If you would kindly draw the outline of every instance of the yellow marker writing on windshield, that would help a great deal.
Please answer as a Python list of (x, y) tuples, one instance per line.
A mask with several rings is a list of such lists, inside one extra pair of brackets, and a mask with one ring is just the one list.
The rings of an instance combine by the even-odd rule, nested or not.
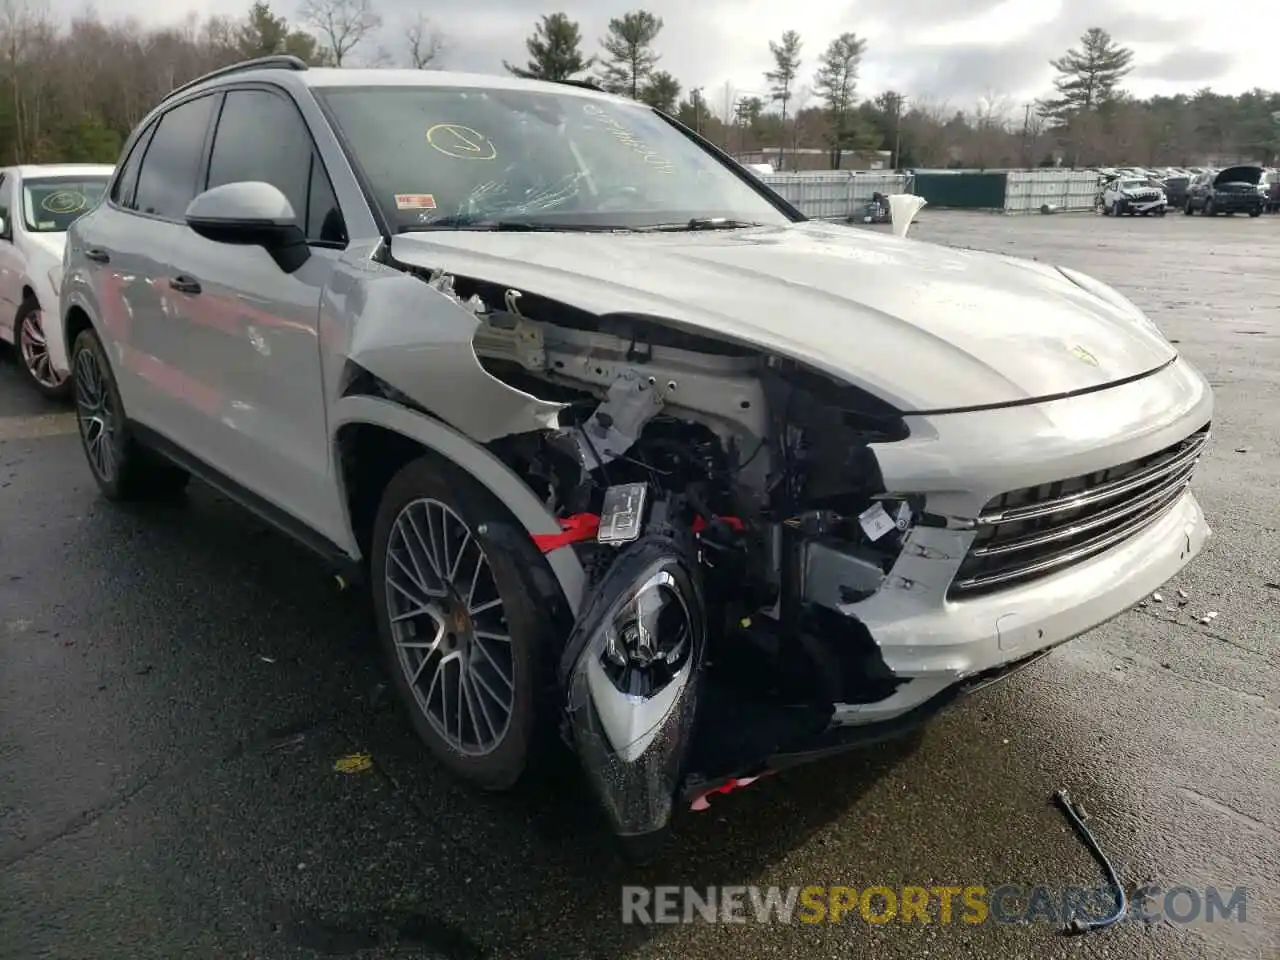
[(497, 155), (496, 148), (488, 138), (472, 128), (452, 123), (440, 123), (429, 128), (426, 133), (426, 139), (433, 148), (449, 157), (470, 160), (493, 160)]
[(68, 214), (78, 212), (87, 208), (89, 201), (85, 195), (76, 191), (64, 190), (48, 194), (41, 202), (42, 209), (52, 214)]

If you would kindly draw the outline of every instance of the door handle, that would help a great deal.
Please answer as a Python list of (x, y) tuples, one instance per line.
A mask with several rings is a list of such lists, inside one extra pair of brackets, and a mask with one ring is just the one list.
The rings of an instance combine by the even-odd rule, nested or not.
[(169, 279), (170, 286), (177, 291), (192, 295), (200, 294), (202, 288), (200, 282), (194, 278), (186, 275), (180, 275)]
[(110, 256), (105, 250), (95, 247), (91, 247), (84, 250), (84, 255), (88, 260), (99, 263), (105, 264), (110, 261)]

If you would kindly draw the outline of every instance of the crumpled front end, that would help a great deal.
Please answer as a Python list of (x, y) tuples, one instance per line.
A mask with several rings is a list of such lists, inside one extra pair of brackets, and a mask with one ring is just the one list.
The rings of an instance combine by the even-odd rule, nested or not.
[[(639, 839), (661, 832), (681, 804), (704, 810), (713, 799), (786, 765), (896, 733), (988, 678), (997, 677), (1126, 609), (1193, 559), (1209, 534), (1188, 484), (1206, 442), (1213, 401), (1205, 380), (1175, 356), (1156, 373), (1046, 401), (950, 412), (904, 413), (876, 395), (789, 358), (642, 314), (600, 314), (487, 279), (435, 273), (421, 278), (458, 309), (446, 346), (458, 357), (451, 384), (469, 377), (469, 393), (444, 397), (449, 415), (523, 483), (561, 530), (532, 534), (535, 546), (560, 570), (569, 554), (582, 578), (561, 582), (577, 620), (556, 652), (565, 736), (617, 834)], [(413, 385), (391, 341), (362, 355), (411, 399), (439, 385)], [(1101, 361), (1078, 345), (1063, 356), (1084, 367)], [(487, 389), (502, 417), (481, 417)]]
[(1154, 188), (1126, 191), (1121, 195), (1128, 209), (1140, 214), (1147, 213), (1158, 213), (1164, 211), (1168, 204), (1167, 197), (1164, 191)]

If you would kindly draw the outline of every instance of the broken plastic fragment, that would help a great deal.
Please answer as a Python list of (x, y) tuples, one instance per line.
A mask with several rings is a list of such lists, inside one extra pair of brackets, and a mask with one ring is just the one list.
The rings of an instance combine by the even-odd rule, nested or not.
[(1157, 603), (1162, 603), (1163, 599), (1162, 595), (1158, 592), (1152, 594), (1152, 600)]
[(714, 794), (726, 794), (752, 783), (761, 778), (756, 776), (752, 777), (735, 778), (717, 787), (708, 790), (696, 797), (691, 803), (691, 811), (703, 811), (710, 808), (709, 797)]

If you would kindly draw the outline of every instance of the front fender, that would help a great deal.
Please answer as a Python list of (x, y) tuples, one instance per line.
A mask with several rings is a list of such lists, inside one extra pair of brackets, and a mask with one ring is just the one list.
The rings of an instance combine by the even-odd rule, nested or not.
[[(487, 450), (438, 420), (388, 400), (365, 396), (347, 396), (336, 401), (330, 415), (330, 430), (333, 437), (345, 424), (366, 423), (399, 434), (440, 455), (464, 471), (498, 498), (530, 535), (562, 533), (562, 527), (519, 476)], [(573, 613), (577, 613), (585, 586), (585, 574), (573, 548), (566, 546), (547, 553), (546, 558)], [(341, 483), (342, 472), (338, 461), (338, 444), (333, 443), (334, 475)], [(346, 524), (351, 530), (350, 516)], [(344, 490), (342, 502), (347, 503)]]

